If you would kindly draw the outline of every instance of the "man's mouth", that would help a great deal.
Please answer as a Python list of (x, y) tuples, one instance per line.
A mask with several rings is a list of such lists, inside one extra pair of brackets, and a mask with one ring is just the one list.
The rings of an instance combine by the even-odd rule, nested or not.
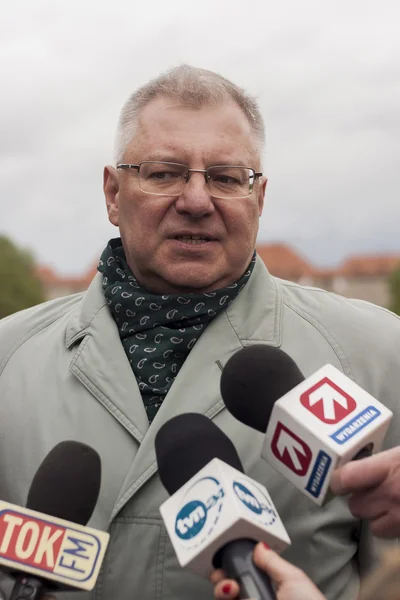
[(195, 245), (196, 244), (200, 244), (208, 242), (213, 241), (210, 237), (197, 235), (183, 235), (181, 236), (175, 236), (175, 240), (182, 242)]

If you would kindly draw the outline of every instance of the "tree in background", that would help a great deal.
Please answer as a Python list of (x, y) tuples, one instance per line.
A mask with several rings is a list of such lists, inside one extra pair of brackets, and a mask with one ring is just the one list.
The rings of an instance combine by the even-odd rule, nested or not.
[(44, 301), (45, 297), (41, 284), (35, 273), (35, 265), (32, 255), (27, 251), (16, 246), (10, 239), (3, 235), (0, 235), (0, 319), (21, 310), (35, 305)]
[(397, 269), (392, 272), (390, 279), (391, 303), (390, 309), (397, 314), (400, 315), (400, 264)]

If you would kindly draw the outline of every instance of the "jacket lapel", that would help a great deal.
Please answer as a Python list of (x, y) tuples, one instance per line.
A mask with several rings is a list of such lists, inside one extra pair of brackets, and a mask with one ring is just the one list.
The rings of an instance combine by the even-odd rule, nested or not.
[(99, 273), (92, 282), (81, 303), (69, 320), (66, 335), (66, 344), (69, 349), (79, 343), (70, 365), (70, 370), (89, 391), (104, 407), (140, 444), (144, 438), (149, 427), (147, 416), (138, 386), (120, 340), (117, 328), (110, 313), (102, 291), (102, 277)]

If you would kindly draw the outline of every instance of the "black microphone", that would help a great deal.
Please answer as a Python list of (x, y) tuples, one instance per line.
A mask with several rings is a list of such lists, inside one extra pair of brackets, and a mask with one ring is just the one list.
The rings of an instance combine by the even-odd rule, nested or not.
[(306, 379), (293, 359), (279, 348), (263, 344), (257, 344), (241, 349), (228, 360), (223, 370), (220, 383), (221, 394), (228, 411), (242, 423), (256, 430), (266, 434), (261, 456), (319, 506), (333, 497), (329, 487), (330, 478), (333, 470), (352, 460), (363, 458), (380, 449), (392, 416), (388, 409), (332, 365), (327, 364)]
[(181, 566), (188, 566), (196, 572), (208, 577), (213, 567), (223, 569), (228, 576), (239, 582), (241, 598), (253, 598), (261, 600), (271, 600), (276, 598), (270, 578), (255, 565), (252, 559), (253, 550), (258, 540), (264, 540), (280, 552), (289, 545), (290, 541), (265, 488), (244, 475), (241, 461), (231, 440), (207, 417), (196, 413), (187, 413), (172, 418), (161, 427), (155, 438), (155, 446), (160, 478), (165, 488), (173, 496), (159, 507)]
[(220, 383), (221, 394), (226, 407), (235, 418), (244, 424), (265, 434), (275, 402), (298, 385), (305, 379), (295, 361), (286, 353), (279, 348), (266, 345), (256, 344), (244, 348), (234, 354), (227, 362), (222, 372)]
[[(44, 459), (34, 477), (28, 495), (26, 509), (2, 502), (2, 513), (7, 513), (4, 522), (6, 526), (2, 541), (1, 565), (17, 578), (9, 600), (36, 600), (42, 597), (44, 593), (56, 590), (67, 590), (84, 587), (68, 578), (68, 568), (73, 574), (75, 567), (74, 561), (62, 564), (60, 553), (64, 546), (66, 556), (83, 558), (90, 563), (90, 569), (95, 568), (90, 556), (85, 554), (86, 549), (90, 547), (89, 537), (94, 530), (84, 527), (93, 513), (99, 494), (101, 479), (101, 461), (97, 452), (85, 444), (73, 441), (65, 441), (58, 444)], [(98, 549), (100, 561), (96, 566), (97, 573), (107, 545), (102, 540)], [(54, 571), (46, 564), (46, 560), (59, 568)], [(69, 541), (68, 531), (73, 531)], [(104, 535), (108, 539), (108, 534), (98, 532)]]
[(63, 441), (55, 446), (42, 461), (33, 479), (28, 493), (26, 505), (27, 508), (82, 525), (86, 525), (91, 517), (98, 499), (101, 482), (101, 462), (99, 454), (92, 448), (86, 444), (74, 441)]

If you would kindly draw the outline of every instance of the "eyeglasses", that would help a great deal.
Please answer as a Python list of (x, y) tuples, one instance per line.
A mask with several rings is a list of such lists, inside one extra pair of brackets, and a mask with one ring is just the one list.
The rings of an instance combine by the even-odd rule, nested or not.
[(222, 199), (241, 198), (249, 197), (253, 190), (255, 181), (263, 174), (247, 167), (224, 165), (209, 167), (205, 170), (195, 169), (189, 169), (186, 165), (169, 162), (144, 161), (139, 164), (118, 164), (116, 169), (134, 169), (138, 171), (140, 189), (145, 193), (163, 196), (179, 196), (182, 192), (192, 173), (203, 173), (210, 193), (213, 197)]

